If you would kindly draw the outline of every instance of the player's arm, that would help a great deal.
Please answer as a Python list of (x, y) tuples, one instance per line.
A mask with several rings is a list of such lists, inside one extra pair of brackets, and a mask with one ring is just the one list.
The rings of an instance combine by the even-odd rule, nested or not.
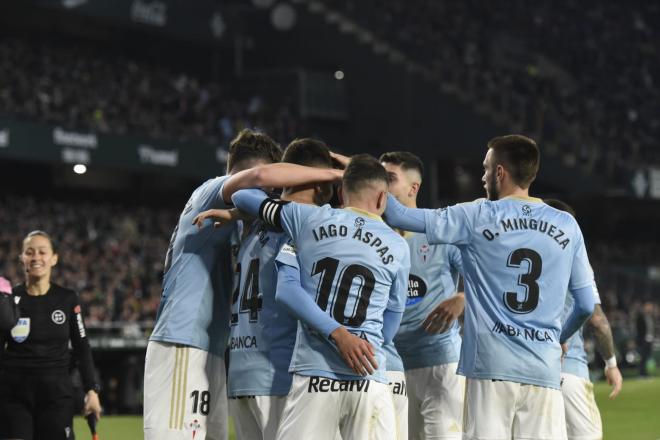
[(422, 328), (427, 332), (432, 334), (436, 334), (444, 332), (449, 328), (451, 324), (463, 314), (465, 305), (465, 296), (464, 292), (458, 292), (453, 296), (443, 301), (430, 313), (422, 324)]
[(613, 339), (611, 328), (608, 320), (602, 309), (601, 304), (596, 304), (592, 315), (587, 324), (591, 327), (596, 341), (596, 345), (599, 352), (605, 361), (605, 375), (608, 382), (613, 388), (609, 396), (610, 399), (615, 398), (619, 393), (622, 387), (622, 376), (617, 365)]
[[(12, 329), (16, 324), (20, 316), (20, 313), (14, 299), (9, 281), (2, 277), (0, 277), (0, 333), (4, 333)], [(0, 344), (0, 349), (3, 347)]]
[(260, 187), (266, 187), (281, 188), (302, 185), (315, 182), (333, 182), (341, 179), (344, 171), (330, 168), (316, 168), (287, 163), (276, 163), (256, 167), (241, 171), (229, 177), (222, 186), (221, 193), (222, 198), (226, 203), (230, 203), (234, 193), (242, 189)]
[[(422, 328), (429, 333), (434, 334), (445, 332), (455, 320), (459, 319), (464, 312), (465, 304), (465, 294), (463, 290), (463, 283), (461, 279), (458, 284), (458, 290), (456, 294), (440, 303), (427, 317), (422, 324)], [(454, 273), (463, 274), (462, 257), (457, 247), (447, 245), (446, 249), (448, 261)]]
[(569, 294), (573, 296), (574, 304), (572, 310), (566, 319), (562, 328), (559, 343), (564, 344), (584, 324), (594, 311), (597, 295), (597, 289), (594, 280), (594, 275), (588, 257), (581, 231), (577, 225), (577, 234), (569, 282)]
[(85, 415), (93, 413), (100, 420), (101, 407), (98, 394), (100, 388), (96, 380), (92, 355), (81, 311), (81, 307), (75, 295), (71, 308), (71, 315), (72, 319), (69, 319), (69, 324), (71, 343), (74, 355), (77, 358), (82, 379), (85, 395), (84, 411)]
[(392, 227), (412, 232), (422, 233), (426, 233), (425, 212), (428, 209), (414, 208), (409, 208), (400, 203), (392, 194), (388, 194), (387, 206), (384, 215), (386, 222)]
[(325, 337), (335, 342), (342, 357), (349, 367), (359, 375), (372, 374), (377, 365), (374, 357), (375, 355), (370, 343), (352, 334), (321, 309), (305, 291), (300, 282), (300, 272), (298, 268), (277, 261), (278, 278), (276, 292), (276, 301), (287, 309), (289, 313)]
[(383, 330), (382, 330), (384, 341), (384, 346), (391, 343), (399, 328), (403, 316), (403, 312), (389, 310), (385, 310), (383, 317)]
[(392, 227), (413, 232), (424, 233), (430, 245), (439, 243), (460, 245), (469, 243), (472, 236), (474, 218), (480, 213), (481, 205), (475, 202), (469, 203), (464, 203), (440, 209), (431, 209), (409, 208), (398, 202), (395, 197), (389, 194), (386, 209), (384, 213), (385, 221)]
[(247, 221), (253, 218), (237, 208), (233, 208), (231, 209), (210, 209), (202, 212), (194, 218), (192, 224), (197, 225), (200, 229), (204, 226), (204, 222), (209, 218), (213, 223), (214, 228), (218, 228), (229, 224), (239, 220)]
[(305, 226), (309, 215), (315, 210), (320, 208), (310, 205), (273, 199), (268, 197), (263, 191), (255, 189), (247, 189), (236, 192), (231, 198), (235, 206), (249, 215), (260, 219), (267, 224), (277, 229), (285, 232), (295, 241)]
[(399, 328), (405, 307), (407, 297), (410, 266), (410, 255), (408, 245), (402, 241), (403, 254), (399, 260), (400, 265), (390, 287), (388, 302), (386, 309), (383, 316), (383, 325), (382, 332), (385, 344), (391, 343)]
[(595, 304), (593, 297), (593, 287), (590, 285), (585, 287), (574, 289), (570, 289), (569, 292), (572, 296), (574, 301), (573, 309), (566, 319), (562, 328), (560, 338), (560, 343), (563, 344), (576, 332), (577, 332), (593, 313)]

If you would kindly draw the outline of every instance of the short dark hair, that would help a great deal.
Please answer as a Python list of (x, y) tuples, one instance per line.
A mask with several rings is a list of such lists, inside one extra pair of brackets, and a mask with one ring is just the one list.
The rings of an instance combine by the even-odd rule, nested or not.
[(560, 200), (556, 199), (545, 199), (544, 202), (545, 203), (550, 206), (561, 211), (567, 212), (568, 213), (575, 218), (576, 217), (576, 213), (574, 209), (569, 205), (566, 203)]
[(51, 248), (54, 254), (57, 254), (57, 247), (54, 240), (49, 234), (42, 230), (33, 230), (26, 235), (23, 240), (23, 243), (29, 239), (36, 236), (40, 236), (46, 238), (49, 242), (51, 246)]
[(527, 137), (520, 135), (507, 135), (491, 139), (488, 143), (488, 148), (493, 150), (494, 158), (495, 162), (503, 166), (511, 174), (513, 182), (522, 188), (528, 188), (535, 179), (539, 169), (540, 157), (539, 149), (535, 141)]
[(238, 134), (230, 143), (227, 165), (228, 172), (231, 172), (235, 167), (243, 162), (254, 160), (262, 160), (268, 163), (280, 162), (282, 155), (282, 149), (274, 140), (264, 133), (259, 132), (248, 129), (243, 129)]
[(385, 169), (377, 159), (368, 154), (359, 154), (352, 157), (344, 172), (342, 183), (345, 190), (354, 193), (360, 191), (367, 185), (373, 182), (377, 182), (381, 181), (388, 186), (388, 175)]
[(333, 168), (333, 163), (328, 146), (322, 141), (310, 138), (304, 138), (302, 139), (296, 139), (289, 144), (285, 150), (282, 158), (282, 162), (290, 163), (300, 165), (317, 167), (322, 168)]
[(400, 166), (404, 170), (414, 170), (418, 172), (421, 177), (423, 177), (424, 171), (424, 167), (420, 158), (412, 153), (405, 151), (396, 151), (394, 152), (388, 152), (381, 155), (379, 161), (381, 162), (389, 163)]

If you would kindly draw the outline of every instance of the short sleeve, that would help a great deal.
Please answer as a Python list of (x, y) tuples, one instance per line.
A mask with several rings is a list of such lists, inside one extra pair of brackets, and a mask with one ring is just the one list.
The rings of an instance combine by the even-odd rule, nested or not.
[(476, 217), (479, 213), (481, 204), (477, 202), (459, 204), (452, 206), (435, 210), (425, 210), (425, 225), (427, 239), (430, 244), (448, 244), (463, 245), (468, 244), (472, 236), (473, 227)]
[(575, 253), (573, 259), (569, 284), (569, 290), (575, 290), (591, 286), (595, 287), (594, 274), (589, 262), (587, 253), (582, 234), (578, 226), (577, 230), (578, 236), (575, 246)]
[(286, 239), (281, 244), (280, 249), (276, 257), (276, 261), (278, 264), (282, 264), (294, 267), (299, 269), (299, 265), (297, 257), (297, 251), (294, 242), (290, 238), (286, 237)]
[(407, 244), (406, 243), (404, 254), (401, 259), (400, 264), (390, 289), (390, 294), (388, 302), (387, 309), (394, 312), (404, 312), (407, 296), (409, 279), (410, 265), (410, 252)]

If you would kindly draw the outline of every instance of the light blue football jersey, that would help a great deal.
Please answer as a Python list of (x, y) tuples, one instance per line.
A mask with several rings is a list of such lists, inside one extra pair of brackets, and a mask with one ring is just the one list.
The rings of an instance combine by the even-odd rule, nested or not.
[[(318, 305), (351, 332), (369, 341), (375, 349), (378, 368), (371, 376), (358, 376), (346, 365), (333, 343), (304, 324), (299, 323), (290, 371), (301, 375), (326, 377), (336, 379), (367, 379), (388, 383), (385, 373), (386, 369), (382, 329), (384, 313), (386, 309), (397, 312), (404, 312), (410, 261), (408, 246), (403, 238), (386, 225), (379, 217), (354, 208), (334, 209), (328, 206), (318, 207), (289, 203), (281, 207), (281, 226), (289, 234), (296, 245), (295, 251), (290, 249), (277, 259), (286, 265), (295, 254), (300, 265), (301, 283), (306, 292), (313, 296)], [(267, 217), (276, 207), (266, 204), (263, 209)]]
[[(584, 346), (584, 339), (583, 334), (584, 326), (566, 341), (568, 348), (562, 362), (562, 373), (572, 374), (590, 380), (587, 355)], [(568, 293), (565, 303), (563, 320), (569, 315), (573, 308), (574, 301), (571, 295)], [(601, 304), (600, 297), (595, 280), (593, 284), (594, 304)]]
[(566, 291), (591, 287), (593, 279), (581, 231), (575, 219), (569, 214), (546, 205), (540, 199), (511, 197), (496, 201), (481, 201), (460, 204), (437, 210), (425, 210), (426, 234), (430, 244), (443, 243), (456, 245), (461, 251), (466, 292), (466, 303), (463, 340), (458, 372), (470, 378), (503, 380), (560, 389), (561, 351), (559, 342)]
[(405, 238), (409, 246), (411, 258), (411, 264), (406, 305), (400, 328), (394, 340), (397, 351), (402, 358), (405, 369), (425, 368), (458, 361), (461, 343), (460, 324), (456, 320), (448, 330), (440, 334), (429, 334), (422, 327), (423, 322), (440, 303), (456, 295), (459, 273), (463, 270), (460, 252), (457, 247), (449, 245), (430, 245), (424, 234), (406, 232)]
[(295, 342), (297, 327), (297, 320), (289, 315), (284, 308), (275, 302), (277, 282), (277, 272), (275, 260), (281, 248), (289, 239), (285, 233), (272, 232), (262, 221), (254, 221), (250, 227), (248, 234), (242, 241), (238, 255), (238, 263), (236, 268), (237, 282), (232, 296), (229, 350), (228, 393), (230, 397), (241, 396), (282, 396), (288, 394), (293, 376), (288, 371)]
[(201, 349), (223, 357), (226, 349), (229, 330), (229, 301), (233, 277), (231, 259), (231, 236), (235, 230), (231, 228), (214, 229), (211, 221), (200, 229), (191, 223), (196, 216), (207, 209), (221, 209), (229, 207), (222, 199), (221, 189), (228, 176), (210, 179), (197, 188), (192, 194), (179, 218), (178, 223), (172, 235), (166, 257), (163, 290), (155, 327), (149, 340), (187, 345)]
[(386, 359), (386, 371), (392, 371), (403, 372), (405, 371), (403, 361), (395, 346), (393, 341), (388, 344), (384, 344), (383, 347)]

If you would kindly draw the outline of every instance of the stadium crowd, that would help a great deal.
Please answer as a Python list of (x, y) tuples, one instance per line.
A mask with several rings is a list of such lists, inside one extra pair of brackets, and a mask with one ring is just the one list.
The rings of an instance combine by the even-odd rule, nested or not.
[(343, 12), (349, 17), (414, 60), (434, 70), (447, 89), (456, 91), (495, 116), (508, 118), (505, 122), (545, 143), (552, 142), (564, 153), (566, 161), (615, 177), (627, 169), (660, 162), (660, 156), (655, 141), (660, 134), (660, 86), (656, 80), (660, 71), (660, 57), (656, 24), (660, 18), (660, 6), (653, 2), (616, 3), (591, 1), (565, 1), (560, 8), (550, 2), (528, 2), (516, 0), (504, 8), (499, 4), (473, 0), (460, 2), (427, 0), (418, 2), (412, 9), (405, 0), (392, 1), (384, 5), (374, 0), (326, 0), (327, 5)]
[(289, 103), (285, 101), (279, 103), (267, 102), (258, 94), (240, 97), (231, 84), (206, 81), (189, 74), (177, 72), (165, 66), (157, 66), (130, 58), (118, 52), (105, 48), (101, 50), (90, 43), (77, 43), (21, 39), (8, 37), (0, 39), (0, 79), (13, 86), (0, 88), (0, 107), (3, 112), (60, 125), (70, 129), (89, 130), (100, 132), (145, 134), (151, 137), (184, 140), (201, 140), (212, 143), (227, 143), (242, 127), (258, 127), (272, 134), (277, 139), (289, 139), (295, 136), (298, 122)]
[(178, 214), (175, 210), (149, 210), (145, 207), (132, 208), (105, 203), (52, 201), (10, 196), (3, 198), (0, 218), (0, 271), (15, 284), (23, 280), (18, 256), (21, 252), (22, 237), (31, 230), (51, 231), (59, 246), (60, 260), (54, 272), (54, 280), (75, 290), (79, 293), (88, 326), (92, 327), (115, 321), (148, 323), (154, 321), (161, 292), (161, 280), (163, 261), (172, 227)]

